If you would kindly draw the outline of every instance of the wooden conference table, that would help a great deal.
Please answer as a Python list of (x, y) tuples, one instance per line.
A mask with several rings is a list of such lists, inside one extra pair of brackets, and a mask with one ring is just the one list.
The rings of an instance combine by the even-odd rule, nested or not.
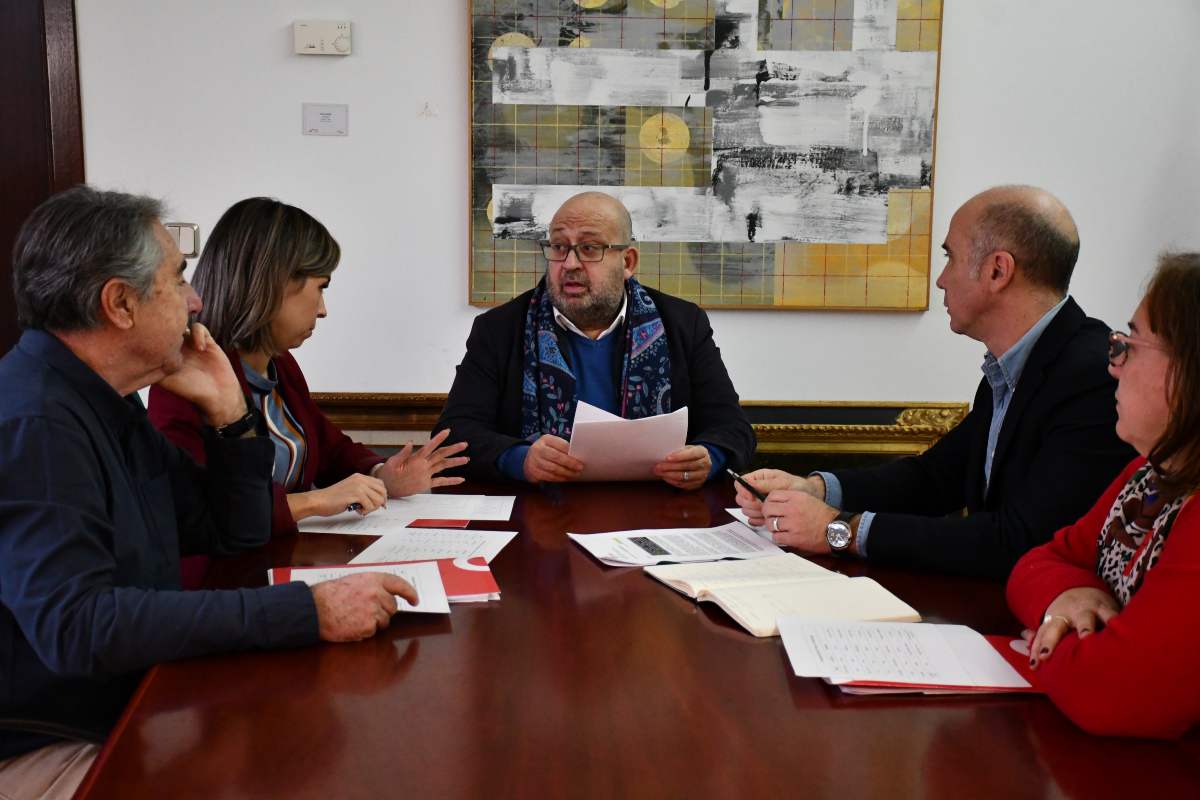
[[(167, 797), (427, 798), (458, 797), (1079, 797), (1200, 797), (1200, 735), (1168, 743), (1088, 737), (1041, 697), (850, 697), (816, 680), (792, 677), (779, 639), (754, 639), (708, 603), (698, 605), (633, 569), (603, 567), (566, 538), (565, 533), (653, 527), (696, 527), (723, 523), (733, 494), (727, 483), (684, 494), (661, 484), (601, 485), (520, 490), (512, 521), (472, 527), (521, 530), (492, 565), (503, 595), (498, 603), (456, 606), (449, 617), (396, 615), (388, 631), (366, 642), (207, 658), (164, 665), (150, 671), (77, 796), (92, 798)], [(986, 633), (1018, 633), (997, 583), (931, 576), (832, 559), (822, 563), (875, 578), (932, 620), (964, 623)], [(214, 586), (261, 585), (270, 565), (344, 563), (373, 538), (307, 534), (272, 542), (267, 549), (215, 564)], [(462, 491), (512, 494), (513, 487), (467, 485)]]

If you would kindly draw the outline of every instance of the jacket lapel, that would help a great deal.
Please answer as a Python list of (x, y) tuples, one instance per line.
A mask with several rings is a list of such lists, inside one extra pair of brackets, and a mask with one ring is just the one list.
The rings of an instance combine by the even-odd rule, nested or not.
[(992, 478), (986, 495), (991, 495), (991, 489), (996, 486), (1006, 456), (1028, 405), (1043, 383), (1050, 367), (1057, 359), (1062, 349), (1086, 318), (1082, 310), (1071, 297), (1039, 337), (1022, 371), (1016, 388), (1008, 406), (999, 435), (991, 469)]

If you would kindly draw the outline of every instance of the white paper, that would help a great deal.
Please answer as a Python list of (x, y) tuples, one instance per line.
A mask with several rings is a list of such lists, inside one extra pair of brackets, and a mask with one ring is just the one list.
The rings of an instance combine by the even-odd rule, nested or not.
[(616, 416), (579, 400), (573, 424), (569, 454), (585, 463), (580, 479), (590, 481), (625, 480), (654, 480), (653, 467), (667, 455), (685, 446), (688, 423), (687, 406), (668, 414), (631, 420)]
[(796, 676), (828, 678), (833, 684), (848, 681), (872, 681), (954, 687), (1027, 688), (1028, 684), (981, 635), (964, 626), (921, 623), (836, 622), (798, 617), (780, 617), (777, 624)]
[(298, 525), (302, 532), (374, 535), (402, 531), (415, 519), (478, 520), (509, 520), (516, 496), (455, 495), (451, 494), (418, 494), (400, 498), (390, 498), (386, 506), (364, 516), (354, 512), (344, 512), (327, 517), (304, 519)]
[(445, 558), (468, 558), (480, 555), (489, 563), (517, 533), (513, 531), (485, 531), (454, 529), (407, 528), (400, 532), (384, 535), (350, 560), (351, 564), (384, 562), (433, 560)]
[(309, 568), (292, 568), (291, 579), (311, 585), (357, 573), (367, 572), (392, 574), (407, 580), (417, 591), (419, 603), (413, 607), (404, 599), (397, 597), (398, 612), (449, 614), (450, 609), (437, 563), (427, 562), (412, 564), (395, 564), (366, 567), (336, 566)]
[(671, 562), (676, 563), (713, 561), (725, 558), (754, 558), (782, 554), (781, 549), (757, 536), (740, 523), (735, 522), (711, 528), (645, 529), (630, 531), (587, 534), (567, 533), (569, 537), (603, 563), (614, 566), (643, 566)]
[(726, 508), (726, 512), (732, 516), (739, 522), (756, 533), (769, 541), (774, 541), (772, 534), (766, 525), (755, 526), (750, 523), (748, 517), (740, 507)]

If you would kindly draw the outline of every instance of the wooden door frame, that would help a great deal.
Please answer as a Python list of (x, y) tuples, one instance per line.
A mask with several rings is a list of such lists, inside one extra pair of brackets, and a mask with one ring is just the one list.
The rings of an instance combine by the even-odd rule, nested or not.
[(33, 209), (52, 194), (85, 181), (74, 0), (2, 0), (7, 6), (0, 11), (0, 48), (0, 73), (5, 79), (0, 89), (13, 111), (0, 131), (0, 153), (5, 153), (5, 162), (0, 165), (6, 195), (0, 199), (0, 356), (19, 338), (11, 274), (12, 244), (20, 225)]

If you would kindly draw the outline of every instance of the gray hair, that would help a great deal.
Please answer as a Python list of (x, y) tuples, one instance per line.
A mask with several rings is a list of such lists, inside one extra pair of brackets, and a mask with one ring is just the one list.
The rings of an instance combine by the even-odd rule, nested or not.
[(51, 196), (33, 211), (18, 233), (13, 253), (13, 282), (19, 323), (22, 328), (66, 331), (96, 328), (101, 288), (113, 278), (130, 284), (143, 298), (149, 294), (164, 254), (153, 227), (163, 214), (163, 204), (155, 198), (100, 190), (81, 185)]

